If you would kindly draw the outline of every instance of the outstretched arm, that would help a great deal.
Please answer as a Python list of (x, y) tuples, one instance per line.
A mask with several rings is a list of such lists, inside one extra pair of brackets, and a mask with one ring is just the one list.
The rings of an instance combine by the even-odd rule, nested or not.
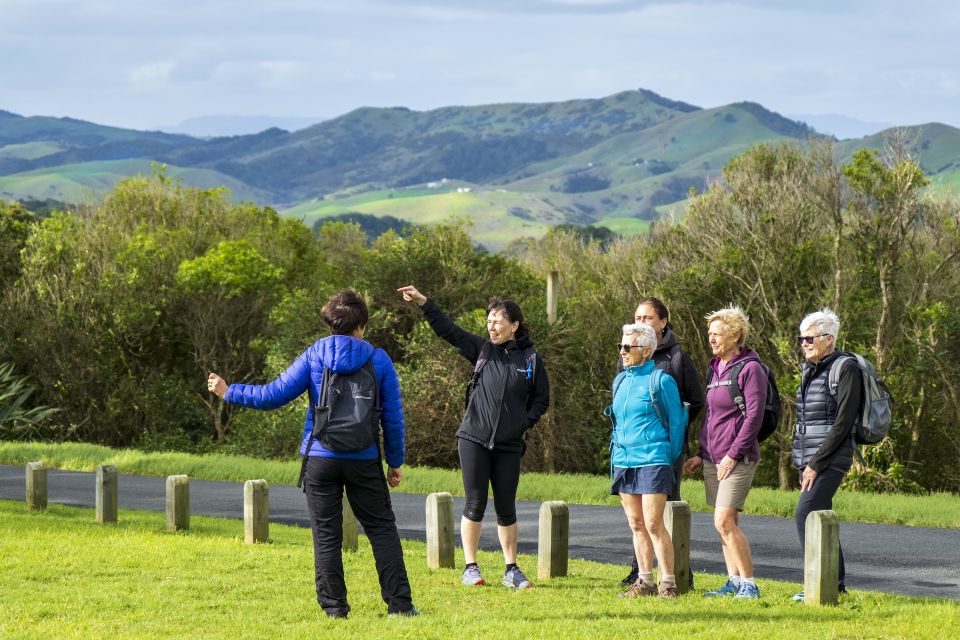
[(438, 337), (442, 338), (450, 344), (464, 357), (472, 363), (476, 362), (479, 357), (484, 340), (479, 336), (469, 333), (457, 325), (438, 308), (434, 303), (421, 293), (412, 284), (396, 290), (403, 295), (404, 300), (417, 302), (424, 314), (430, 326)]

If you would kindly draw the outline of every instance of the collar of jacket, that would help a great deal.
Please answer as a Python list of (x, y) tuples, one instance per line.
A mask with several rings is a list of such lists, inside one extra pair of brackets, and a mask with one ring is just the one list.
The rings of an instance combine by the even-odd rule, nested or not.
[[(754, 350), (741, 347), (736, 355), (731, 358), (724, 367), (725, 372), (731, 367), (741, 362), (752, 360), (756, 360), (759, 361), (759, 357)], [(711, 360), (710, 365), (714, 371), (715, 374), (718, 370), (720, 362), (720, 358), (715, 356)]]
[(650, 359), (640, 365), (633, 365), (625, 368), (627, 375), (635, 376), (649, 374), (655, 366), (654, 360)]

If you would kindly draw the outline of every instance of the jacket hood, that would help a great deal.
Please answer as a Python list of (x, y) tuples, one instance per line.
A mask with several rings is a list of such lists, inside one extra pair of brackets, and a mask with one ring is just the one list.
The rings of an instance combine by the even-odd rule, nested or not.
[[(739, 352), (727, 363), (725, 369), (728, 369), (732, 366), (741, 362), (746, 362), (751, 360), (760, 361), (758, 354), (753, 350), (745, 348), (741, 348)], [(715, 356), (710, 360), (710, 365), (716, 374), (720, 362), (720, 358)]]
[(375, 349), (370, 343), (350, 336), (338, 335), (333, 335), (323, 339), (319, 343), (320, 356), (323, 366), (339, 374), (349, 374), (355, 372), (365, 365), (372, 355)]
[(670, 350), (674, 346), (679, 344), (677, 339), (671, 327), (667, 326), (660, 342), (656, 348), (654, 353), (659, 353)]
[(534, 345), (529, 332), (525, 332), (521, 334), (515, 334), (515, 338), (500, 345), (507, 349), (516, 349), (520, 350), (533, 347)]

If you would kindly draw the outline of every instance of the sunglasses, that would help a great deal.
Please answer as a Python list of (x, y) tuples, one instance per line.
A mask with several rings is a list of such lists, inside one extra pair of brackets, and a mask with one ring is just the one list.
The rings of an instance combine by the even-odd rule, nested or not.
[(797, 336), (796, 340), (798, 345), (802, 345), (805, 344), (809, 345), (813, 344), (814, 340), (817, 338), (832, 335), (824, 333), (814, 336)]
[(625, 352), (630, 352), (634, 348), (639, 348), (639, 345), (620, 344), (616, 344), (618, 351)]

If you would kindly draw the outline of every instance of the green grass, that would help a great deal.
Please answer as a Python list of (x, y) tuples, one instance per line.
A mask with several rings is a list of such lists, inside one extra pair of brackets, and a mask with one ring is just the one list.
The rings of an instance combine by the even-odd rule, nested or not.
[[(65, 470), (94, 471), (99, 464), (114, 464), (121, 473), (158, 476), (182, 474), (198, 479), (237, 481), (262, 478), (273, 484), (294, 485), (299, 471), (299, 461), (275, 461), (219, 454), (199, 455), (180, 453), (146, 453), (131, 449), (119, 450), (96, 445), (75, 443), (55, 444), (20, 442), (0, 442), (0, 464), (23, 465), (31, 461), (42, 461), (52, 467)], [(840, 491), (834, 500), (834, 509), (842, 521), (948, 528), (960, 528), (960, 496), (948, 492), (919, 496), (900, 494), (877, 494)], [(518, 498), (533, 501), (562, 500), (572, 504), (619, 505), (618, 498), (608, 495), (609, 483), (607, 477), (582, 474), (549, 474), (528, 472), (521, 476)], [(457, 496), (463, 493), (459, 470), (405, 466), (401, 492), (426, 494), (443, 490)], [(745, 514), (792, 517), (799, 494), (795, 491), (784, 491), (763, 487), (753, 487), (747, 499)], [(696, 511), (708, 511), (701, 481), (690, 479), (682, 483), (682, 497)]]
[(26, 160), (32, 160), (52, 154), (64, 150), (64, 147), (56, 143), (48, 141), (38, 141), (0, 146), (0, 159), (7, 158), (16, 158)]
[[(419, 618), (388, 618), (379, 595), (371, 550), (362, 536), (358, 552), (343, 555), (352, 612), (348, 620), (328, 620), (316, 605), (312, 574), (312, 547), (308, 529), (271, 524), (269, 544), (244, 545), (241, 521), (200, 517), (191, 518), (191, 530), (174, 534), (164, 532), (164, 514), (121, 510), (117, 525), (95, 525), (92, 510), (53, 505), (43, 512), (27, 512), (22, 502), (0, 501), (0, 637), (8, 638), (326, 638), (462, 638), (466, 637), (603, 638), (646, 637), (704, 639), (776, 637), (780, 640), (819, 638), (938, 638), (960, 626), (960, 605), (955, 601), (914, 598), (856, 591), (842, 598), (838, 607), (808, 607), (788, 600), (800, 585), (761, 579), (761, 601), (708, 600), (695, 593), (667, 602), (656, 598), (620, 599), (616, 597), (621, 567), (571, 559), (568, 577), (536, 582), (536, 588), (515, 593), (498, 586), (461, 588), (458, 569), (427, 570), (424, 543), (404, 541), (404, 554)], [(502, 566), (499, 554), (481, 552), (479, 560), (489, 579), (497, 576)], [(723, 577), (701, 574), (696, 579), (700, 590), (719, 587)], [(536, 558), (521, 555), (520, 565), (535, 574)]]

